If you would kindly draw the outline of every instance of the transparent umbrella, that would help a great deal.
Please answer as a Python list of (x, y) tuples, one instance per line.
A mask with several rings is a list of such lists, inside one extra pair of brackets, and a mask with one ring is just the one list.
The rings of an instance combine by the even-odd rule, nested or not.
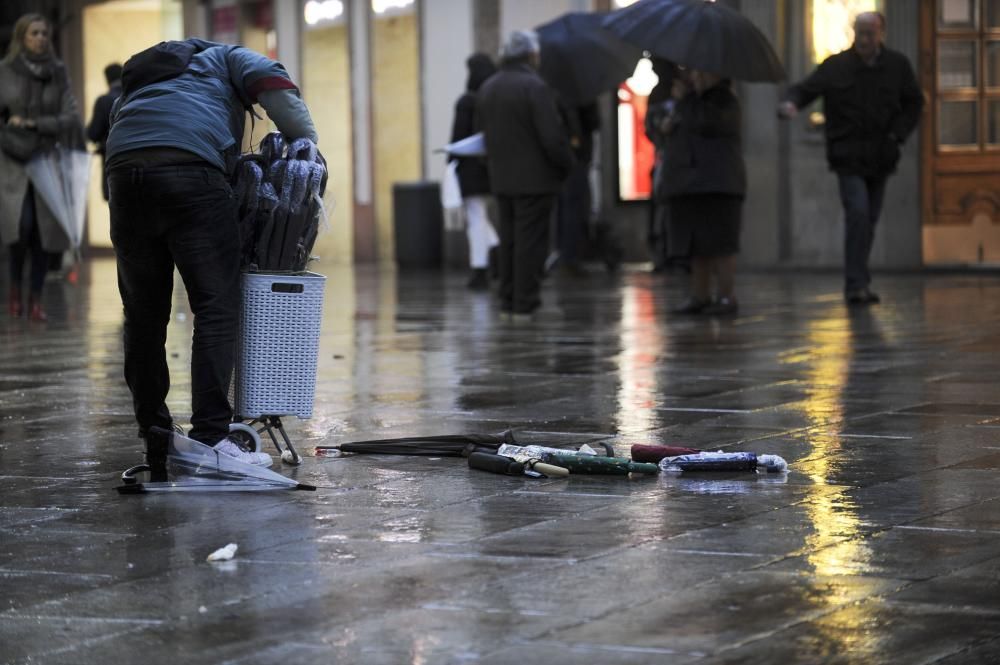
[[(212, 447), (189, 438), (178, 433), (151, 427), (147, 454), (151, 464), (133, 467), (122, 474), (123, 485), (116, 488), (122, 494), (157, 492), (212, 492), (235, 491), (303, 490), (315, 490), (314, 486), (302, 484), (268, 469), (243, 462), (217, 451)], [(165, 475), (150, 467), (156, 465), (157, 453), (154, 449), (158, 440), (165, 443)], [(144, 471), (150, 471), (151, 478), (157, 478), (148, 482), (138, 482), (137, 474)]]
[(78, 254), (82, 239), (89, 181), (91, 155), (85, 151), (61, 147), (34, 156), (26, 165), (26, 172), (35, 189), (66, 233), (70, 240), (72, 249)]

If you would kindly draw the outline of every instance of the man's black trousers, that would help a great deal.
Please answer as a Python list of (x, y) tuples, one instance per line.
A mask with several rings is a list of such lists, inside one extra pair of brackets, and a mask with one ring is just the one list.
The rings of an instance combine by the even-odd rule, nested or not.
[(540, 306), (540, 285), (549, 248), (549, 238), (551, 214), (555, 200), (555, 194), (514, 196), (497, 195), (500, 220), (499, 237), (499, 294), (502, 311), (523, 314), (530, 314)]
[(240, 246), (237, 222), (237, 202), (223, 172), (208, 165), (191, 164), (138, 168), (123, 167), (109, 171), (111, 235), (117, 258), (118, 282), (124, 309), (124, 332), (125, 378), (131, 392), (141, 435), (151, 426), (170, 427), (173, 421), (165, 402), (170, 385), (165, 346), (170, 317), (175, 265), (186, 288), (194, 325), (191, 357), (192, 437), (211, 446), (226, 436), (233, 413), (228, 396), (233, 367), (240, 303)]

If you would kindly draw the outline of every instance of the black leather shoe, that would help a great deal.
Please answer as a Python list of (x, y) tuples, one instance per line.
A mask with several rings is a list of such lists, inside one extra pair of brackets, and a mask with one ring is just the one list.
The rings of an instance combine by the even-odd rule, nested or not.
[(674, 314), (694, 314), (701, 313), (711, 304), (711, 300), (707, 299), (701, 299), (693, 297), (690, 297), (677, 307), (670, 310)]
[(471, 290), (480, 291), (488, 290), (490, 285), (487, 269), (473, 269), (471, 276), (467, 283), (467, 288)]
[(862, 288), (858, 289), (852, 289), (845, 292), (845, 300), (850, 305), (863, 305), (876, 304), (880, 302), (880, 297), (876, 294), (872, 292), (867, 288)]
[(702, 314), (719, 316), (720, 315), (729, 315), (737, 313), (739, 308), (738, 301), (732, 297), (721, 297), (708, 305), (702, 310)]

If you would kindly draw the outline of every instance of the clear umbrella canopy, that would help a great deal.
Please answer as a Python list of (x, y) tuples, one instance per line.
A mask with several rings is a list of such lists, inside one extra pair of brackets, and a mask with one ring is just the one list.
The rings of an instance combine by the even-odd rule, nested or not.
[(141, 483), (135, 482), (133, 470), (145, 467), (137, 467), (125, 472), (122, 477), (126, 484), (117, 488), (120, 493), (171, 492), (215, 492), (236, 491), (311, 490), (316, 489), (263, 467), (252, 465), (218, 452), (214, 448), (177, 433), (160, 430), (152, 433), (168, 437), (165, 461), (167, 479)]
[(35, 156), (26, 165), (26, 172), (36, 191), (69, 237), (73, 249), (78, 250), (81, 245), (88, 191), (91, 155), (87, 151), (58, 148)]

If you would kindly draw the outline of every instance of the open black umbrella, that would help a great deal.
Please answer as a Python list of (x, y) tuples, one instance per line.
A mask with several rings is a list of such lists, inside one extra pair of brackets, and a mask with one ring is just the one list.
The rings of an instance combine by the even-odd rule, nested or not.
[(570, 12), (537, 28), (541, 49), (541, 61), (540, 72), (543, 78), (564, 97), (568, 103), (578, 106), (592, 103), (601, 93), (615, 88), (632, 74), (638, 61), (642, 56), (642, 48), (621, 39), (601, 26), (608, 14), (585, 12)]
[(729, 78), (748, 81), (777, 81), (785, 78), (785, 72), (769, 41), (752, 22), (740, 13), (717, 2), (702, 0), (641, 0), (609, 15), (603, 21), (604, 27), (630, 42), (658, 56), (687, 67), (714, 73)]

